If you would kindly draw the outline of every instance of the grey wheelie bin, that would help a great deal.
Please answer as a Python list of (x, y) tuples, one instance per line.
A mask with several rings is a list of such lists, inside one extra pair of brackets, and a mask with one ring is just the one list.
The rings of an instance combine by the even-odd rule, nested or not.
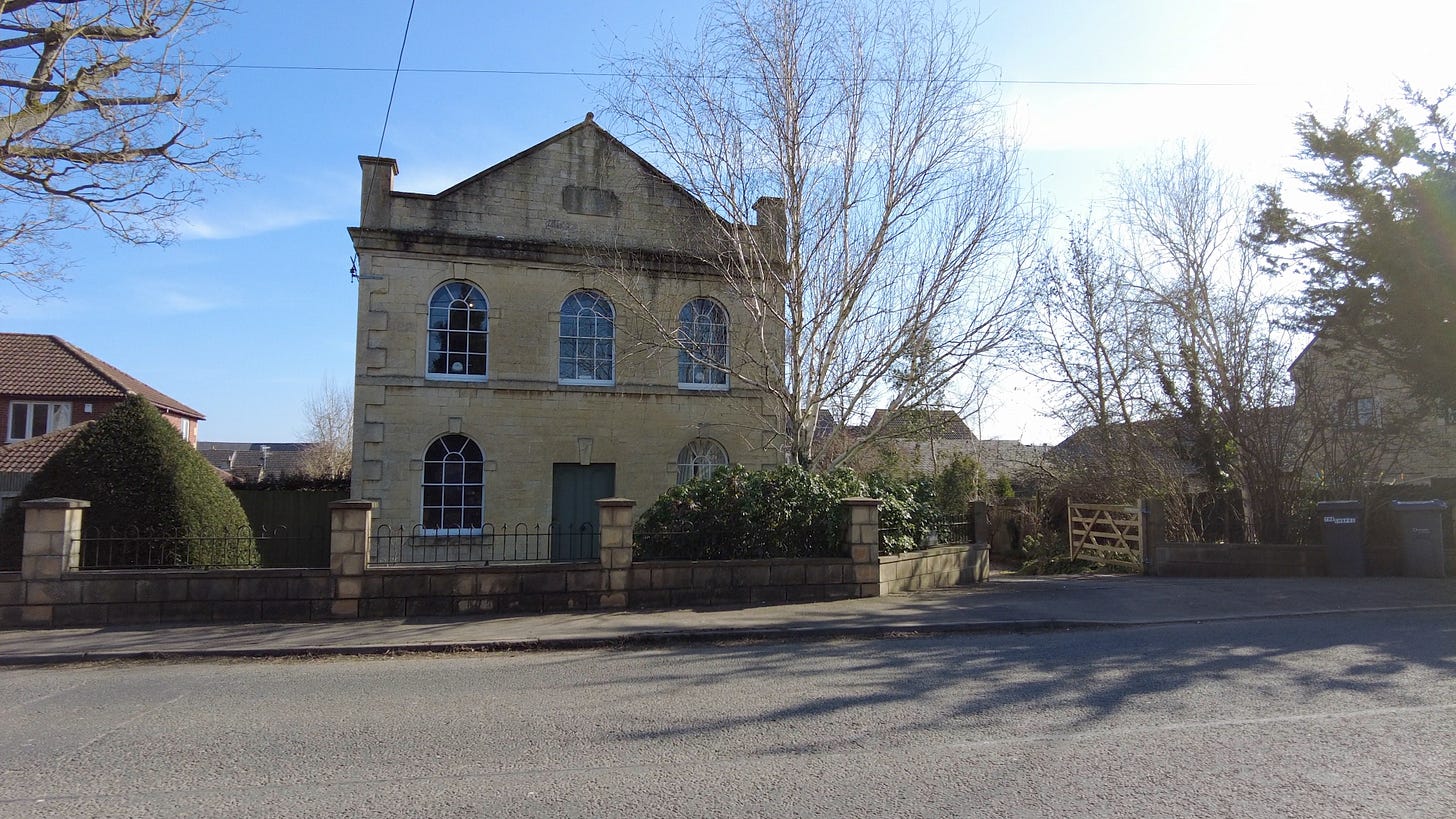
[(1445, 548), (1444, 525), (1449, 509), (1448, 504), (1441, 500), (1425, 501), (1393, 501), (1391, 505), (1398, 521), (1401, 535), (1401, 563), (1403, 575), (1421, 577), (1445, 577)]
[(1318, 502), (1317, 508), (1321, 524), (1322, 539), (1326, 548), (1328, 575), (1333, 576), (1362, 576), (1366, 574), (1365, 534), (1363, 504), (1358, 500)]

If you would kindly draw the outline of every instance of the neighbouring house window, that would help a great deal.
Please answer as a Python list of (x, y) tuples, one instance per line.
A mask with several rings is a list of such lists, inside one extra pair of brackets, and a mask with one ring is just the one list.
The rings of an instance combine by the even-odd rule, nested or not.
[(718, 443), (710, 439), (700, 438), (690, 442), (679, 451), (677, 462), (677, 483), (681, 484), (699, 478), (708, 478), (718, 469), (728, 465), (728, 457), (724, 448)]
[(482, 528), (484, 499), (484, 457), (480, 446), (466, 435), (450, 434), (435, 439), (426, 450), (424, 462), (422, 517), (422, 526), (427, 532), (435, 534), (456, 534), (476, 532)]
[(1347, 426), (1354, 428), (1375, 426), (1379, 420), (1375, 398), (1367, 396), (1351, 398), (1345, 402), (1344, 411), (1344, 420)]
[(184, 440), (190, 441), (191, 437), (191, 419), (185, 418), (181, 418), (179, 421), (179, 431)]
[(45, 403), (11, 402), (7, 441), (18, 441), (38, 436), (70, 425), (70, 403)]
[(559, 382), (565, 384), (611, 384), (614, 380), (614, 312), (611, 302), (602, 295), (587, 291), (579, 291), (567, 297), (561, 306), (559, 344)]
[(728, 389), (728, 328), (726, 312), (721, 305), (709, 299), (699, 298), (685, 304), (679, 314), (679, 387), (687, 389)]
[(428, 373), (431, 377), (482, 380), (487, 377), (487, 301), (480, 290), (468, 282), (452, 280), (434, 290), (429, 306)]

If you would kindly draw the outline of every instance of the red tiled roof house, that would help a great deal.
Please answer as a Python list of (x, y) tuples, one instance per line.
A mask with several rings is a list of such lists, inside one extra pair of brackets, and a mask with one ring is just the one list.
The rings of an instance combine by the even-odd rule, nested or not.
[(14, 494), (45, 460), (72, 436), (51, 434), (102, 416), (132, 393), (147, 398), (190, 444), (196, 445), (198, 423), (205, 418), (201, 413), (56, 336), (40, 334), (0, 333), (0, 404), (4, 409), (4, 437), (0, 444), (0, 496)]

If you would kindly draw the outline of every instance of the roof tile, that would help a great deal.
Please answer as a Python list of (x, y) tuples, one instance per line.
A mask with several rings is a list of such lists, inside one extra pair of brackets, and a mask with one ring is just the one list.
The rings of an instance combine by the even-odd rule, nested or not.
[(34, 397), (123, 397), (132, 393), (139, 394), (160, 407), (200, 420), (206, 418), (201, 413), (54, 335), (14, 333), (0, 333), (0, 394)]

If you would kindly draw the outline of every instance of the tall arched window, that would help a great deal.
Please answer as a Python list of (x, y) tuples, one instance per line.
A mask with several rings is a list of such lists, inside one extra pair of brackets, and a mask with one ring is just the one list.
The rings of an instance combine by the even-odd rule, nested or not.
[(479, 531), (482, 527), (484, 499), (484, 457), (480, 446), (466, 435), (448, 434), (434, 440), (426, 450), (424, 462), (422, 513), (422, 527), (429, 532), (454, 534)]
[(485, 379), (487, 375), (487, 302), (482, 292), (472, 284), (462, 281), (452, 281), (441, 285), (432, 294), (429, 307), (428, 358), (427, 373), (434, 377), (469, 379)]
[(687, 302), (679, 312), (679, 387), (687, 389), (728, 389), (728, 327), (726, 311), (716, 302), (702, 297)]
[(718, 442), (704, 438), (699, 438), (690, 442), (679, 451), (677, 462), (677, 483), (681, 484), (699, 478), (709, 478), (717, 469), (729, 465), (728, 457), (725, 449)]
[(587, 291), (578, 291), (567, 297), (561, 306), (559, 344), (559, 382), (569, 384), (611, 384), (614, 380), (614, 312), (611, 302), (602, 295)]

